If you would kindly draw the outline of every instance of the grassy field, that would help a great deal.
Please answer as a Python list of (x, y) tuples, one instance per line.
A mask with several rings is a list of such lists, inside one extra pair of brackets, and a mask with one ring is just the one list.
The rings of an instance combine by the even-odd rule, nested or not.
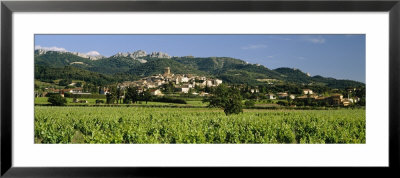
[(365, 129), (366, 123), (365, 109), (314, 110), (245, 110), (242, 114), (226, 116), (221, 109), (195, 108), (154, 108), (132, 107), (57, 107), (35, 106), (35, 143), (366, 143)]

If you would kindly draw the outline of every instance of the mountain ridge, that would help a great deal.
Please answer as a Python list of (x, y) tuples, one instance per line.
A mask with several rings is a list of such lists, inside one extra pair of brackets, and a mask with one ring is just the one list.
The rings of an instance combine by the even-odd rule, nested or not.
[[(73, 66), (81, 69), (108, 75), (132, 75), (134, 78), (147, 76), (162, 73), (165, 67), (171, 67), (171, 72), (183, 74), (188, 73), (192, 74), (205, 75), (222, 79), (227, 83), (236, 84), (240, 84), (259, 85), (269, 83), (291, 83), (305, 86), (310, 85), (320, 85), (335, 88), (340, 88), (361, 86), (365, 86), (364, 83), (350, 80), (336, 79), (330, 77), (312, 76), (304, 72), (299, 69), (284, 67), (274, 69), (270, 69), (262, 65), (250, 64), (242, 60), (228, 57), (195, 57), (191, 56), (173, 57), (163, 52), (153, 52), (149, 54), (142, 50), (138, 50), (133, 52), (123, 53), (118, 53), (109, 57), (105, 57), (94, 60), (82, 57), (74, 53), (51, 51), (43, 53), (39, 51), (35, 50), (35, 66), (43, 66), (51, 68), (61, 68), (67, 66)], [(275, 81), (273, 82), (263, 82), (265, 81)]]

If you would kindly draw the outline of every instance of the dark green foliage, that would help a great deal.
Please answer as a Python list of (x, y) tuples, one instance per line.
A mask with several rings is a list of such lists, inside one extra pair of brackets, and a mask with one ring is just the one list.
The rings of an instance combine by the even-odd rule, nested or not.
[(70, 79), (62, 79), (64, 80), (60, 80), (59, 83), (60, 86), (67, 86), (72, 83), (72, 80)]
[[(85, 66), (92, 65), (93, 61), (74, 55), (70, 53), (64, 53), (52, 51), (48, 51), (46, 54), (42, 54), (42, 55), (35, 54), (35, 66), (45, 66), (53, 68), (61, 68), (65, 66), (72, 65), (79, 67), (86, 68), (88, 68)], [(84, 64), (74, 64), (74, 62), (81, 62)]]
[(301, 84), (314, 84), (310, 86), (314, 86), (315, 84), (322, 85), (326, 86), (326, 87), (343, 89), (347, 87), (356, 87), (365, 86), (365, 84), (360, 82), (348, 80), (339, 80), (332, 78), (326, 78), (318, 75), (316, 76), (311, 77), (307, 76), (307, 74), (298, 69), (286, 68), (279, 68), (273, 70), (281, 74), (282, 74), (283, 80), (294, 83)]
[(245, 100), (245, 106), (249, 108), (249, 107), (253, 107), (255, 105), (255, 101), (251, 100), (247, 100), (246, 102)]
[(104, 100), (97, 100), (95, 101), (97, 105), (98, 104), (104, 103)]
[(49, 96), (48, 101), (49, 102), (50, 102), (52, 106), (64, 106), (67, 102), (67, 100), (65, 98), (58, 94), (53, 94)]
[(243, 112), (243, 110), (241, 100), (240, 100), (236, 98), (229, 98), (226, 103), (224, 109), (224, 111), (226, 115), (235, 114), (239, 114), (239, 113)]
[(124, 100), (125, 105), (126, 104), (129, 104), (130, 102), (135, 103), (139, 100), (139, 96), (138, 89), (137, 87), (128, 87), (126, 93)]
[(201, 58), (181, 57), (173, 58), (173, 60), (174, 60), (185, 65), (195, 68), (201, 71), (204, 71), (209, 73), (213, 73), (219, 69), (228, 68), (231, 66), (239, 64), (245, 64), (245, 62), (241, 60), (232, 58), (224, 57), (215, 57)]
[(75, 86), (78, 87), (82, 87), (82, 82), (77, 82)]
[(115, 95), (111, 94), (112, 93), (107, 93), (106, 96), (106, 103), (109, 104), (115, 104), (113, 103), (117, 100), (116, 99)]
[(143, 92), (142, 99), (147, 102), (145, 103), (147, 104), (148, 101), (151, 101), (152, 100), (152, 96), (150, 91), (148, 90), (147, 90)]
[(141, 65), (141, 63), (137, 60), (127, 57), (111, 57), (101, 60), (97, 60), (93, 62), (93, 66), (89, 68), (88, 69), (88, 70), (101, 73), (108, 74), (124, 73), (135, 67)]
[(197, 70), (197, 69), (187, 65), (185, 65), (174, 60), (170, 59), (148, 59), (150, 60), (146, 63), (136, 66), (132, 67), (127, 73), (132, 74), (138, 76), (149, 76), (157, 74), (163, 74), (166, 67), (170, 67), (172, 73), (177, 74), (189, 74), (208, 75), (206, 74), (208, 73)]
[(106, 99), (106, 96), (101, 94), (89, 94), (91, 95), (85, 94), (78, 94), (66, 93), (65, 92), (64, 97), (75, 98), (87, 98), (102, 99)]
[(174, 103), (183, 104), (187, 104), (187, 102), (185, 100), (176, 98), (162, 97), (156, 97), (158, 98), (154, 98), (153, 101), (158, 102)]
[[(113, 75), (113, 76), (106, 74), (102, 74), (78, 68), (71, 66), (67, 66), (60, 68), (51, 68), (44, 66), (35, 66), (35, 79), (37, 79), (46, 82), (58, 79), (78, 80), (81, 80), (91, 84), (97, 85), (98, 86), (103, 85), (129, 80), (136, 80), (137, 78), (125, 75), (117, 74)], [(87, 83), (84, 87), (86, 87)]]
[(288, 106), (289, 104), (289, 102), (287, 101), (278, 101), (277, 104), (284, 106)]
[(204, 99), (203, 102), (209, 102), (209, 107), (215, 107), (224, 109), (225, 114), (228, 115), (233, 114), (237, 114), (241, 112), (243, 112), (242, 105), (242, 101), (241, 103), (242, 98), (240, 94), (240, 90), (236, 88), (232, 87), (227, 87), (226, 85), (222, 84), (215, 88), (215, 89), (210, 97)]

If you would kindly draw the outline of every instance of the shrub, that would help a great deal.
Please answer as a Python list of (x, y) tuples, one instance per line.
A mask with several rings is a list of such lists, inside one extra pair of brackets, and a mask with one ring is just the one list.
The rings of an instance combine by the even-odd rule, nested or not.
[(68, 79), (64, 79), (59, 81), (59, 86), (67, 86), (72, 83), (72, 80)]
[(158, 98), (154, 98), (153, 101), (159, 102), (174, 103), (183, 104), (187, 104), (187, 102), (185, 100), (176, 98), (160, 97)]
[(104, 103), (104, 100), (96, 100), (96, 102), (95, 100), (96, 104)]
[(253, 100), (248, 100), (245, 102), (245, 106), (249, 108), (250, 107), (254, 107), (255, 103)]
[(278, 101), (277, 104), (284, 106), (288, 106), (290, 104), (286, 101)]
[(48, 102), (52, 103), (51, 104), (51, 105), (56, 106), (64, 106), (67, 102), (67, 100), (63, 97), (61, 95), (57, 94), (58, 95), (50, 95), (48, 99)]
[(237, 99), (229, 99), (227, 103), (225, 104), (224, 111), (226, 115), (234, 114), (238, 114), (242, 112), (243, 112), (242, 105), (241, 101)]

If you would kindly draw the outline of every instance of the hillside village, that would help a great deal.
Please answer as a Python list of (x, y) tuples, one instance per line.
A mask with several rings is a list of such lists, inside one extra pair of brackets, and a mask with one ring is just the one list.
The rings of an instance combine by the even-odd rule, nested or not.
[(308, 89), (303, 89), (303, 94), (298, 96), (291, 94), (286, 93), (288, 92), (281, 92), (274, 94), (270, 93), (266, 95), (267, 99), (273, 100), (280, 99), (285, 99), (285, 100), (289, 99), (299, 101), (303, 101), (303, 102), (308, 100), (312, 102), (321, 103), (329, 103), (324, 105), (343, 106), (348, 106), (352, 104), (354, 104), (360, 101), (362, 99), (358, 97), (350, 97), (350, 93), (355, 91), (356, 89), (354, 88), (350, 90), (348, 90), (349, 93), (347, 97), (345, 97), (341, 94), (337, 93), (334, 93), (329, 96), (324, 96), (320, 94), (315, 93), (314, 94), (312, 90)]
[[(137, 87), (139, 92), (149, 90), (153, 96), (164, 96), (163, 92), (161, 91), (161, 87), (167, 84), (171, 84), (175, 88), (174, 92), (178, 93), (182, 93), (186, 94), (189, 93), (193, 95), (205, 96), (210, 93), (203, 92), (201, 93), (189, 92), (196, 87), (204, 88), (207, 87), (215, 87), (222, 84), (222, 80), (213, 78), (208, 78), (204, 76), (199, 76), (191, 74), (175, 74), (171, 73), (170, 67), (166, 67), (163, 74), (160, 74), (142, 78), (142, 79), (135, 81), (126, 81), (121, 83), (116, 86), (123, 90), (129, 87)], [(49, 93), (60, 93), (63, 97), (65, 93), (76, 95), (88, 95), (93, 94), (86, 91), (81, 87), (73, 87), (75, 88), (62, 89), (46, 88), (46, 92), (35, 92), (35, 97), (42, 97)], [(105, 87), (99, 87), (99, 94), (106, 95), (111, 92), (109, 87), (103, 86)], [(70, 86), (76, 85), (76, 83), (71, 83)]]
[[(118, 86), (123, 89), (130, 86), (137, 87), (141, 90), (145, 90), (149, 89), (153, 95), (160, 96), (164, 95), (159, 88), (165, 84), (172, 83), (175, 88), (175, 91), (179, 93), (189, 93), (192, 88), (193, 90), (196, 86), (201, 88), (208, 87), (215, 87), (222, 84), (222, 80), (218, 79), (208, 78), (204, 76), (200, 76), (189, 74), (175, 74), (171, 73), (170, 67), (166, 67), (164, 70), (164, 74), (153, 75), (153, 76), (143, 78), (137, 81), (126, 81)], [(195, 95), (199, 95), (199, 93), (191, 92), (191, 94)], [(209, 93), (201, 93), (200, 96), (207, 95)]]

